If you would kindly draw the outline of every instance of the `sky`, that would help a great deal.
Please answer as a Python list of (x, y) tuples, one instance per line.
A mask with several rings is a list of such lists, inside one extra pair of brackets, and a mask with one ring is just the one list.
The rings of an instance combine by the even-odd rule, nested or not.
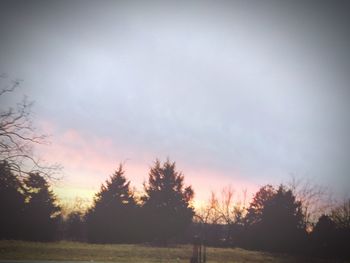
[(0, 101), (3, 106), (14, 103), (24, 95), (35, 102), (33, 109), (33, 120), (40, 131), (50, 135), (51, 145), (35, 147), (36, 153), (48, 162), (59, 163), (63, 166), (63, 179), (53, 187), (61, 200), (71, 200), (78, 196), (91, 200), (93, 195), (118, 166), (122, 162), (126, 170), (126, 176), (140, 192), (155, 159), (176, 161), (177, 168), (185, 174), (185, 183), (193, 186), (198, 202), (207, 199), (211, 191), (218, 191), (229, 184), (235, 189), (238, 197), (244, 188), (252, 193), (266, 183), (276, 184), (288, 182), (292, 176), (324, 186), (337, 196), (344, 197), (350, 192), (350, 114), (350, 49), (350, 9), (345, 1), (266, 1), (115, 1), (0, 1), (0, 74), (7, 74), (7, 79), (22, 79), (20, 89)]

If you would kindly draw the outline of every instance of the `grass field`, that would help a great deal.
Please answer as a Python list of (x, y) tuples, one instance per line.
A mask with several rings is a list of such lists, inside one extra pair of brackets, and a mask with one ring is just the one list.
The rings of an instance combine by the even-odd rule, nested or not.
[[(2, 240), (0, 243), (0, 259), (29, 260), (55, 260), (78, 261), (124, 262), (142, 262), (146, 263), (151, 262), (175, 262), (188, 263), (191, 255), (191, 245), (183, 245), (172, 247), (163, 248), (143, 245), (101, 245), (72, 242), (41, 243), (37, 242), (11, 241)], [(265, 253), (261, 252), (249, 251), (237, 248), (232, 249), (228, 248), (207, 248), (207, 263), (222, 262), (228, 263), (232, 262), (311, 262), (323, 262), (304, 258), (299, 258), (285, 255)]]

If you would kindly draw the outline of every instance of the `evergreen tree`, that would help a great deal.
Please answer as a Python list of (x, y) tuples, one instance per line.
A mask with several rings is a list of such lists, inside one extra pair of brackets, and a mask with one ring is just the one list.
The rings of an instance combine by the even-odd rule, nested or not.
[(57, 231), (58, 221), (59, 221), (60, 207), (56, 203), (56, 198), (51, 189), (49, 184), (46, 179), (37, 173), (32, 173), (23, 180), (26, 195), (25, 218), (25, 232), (24, 234), (26, 239), (40, 241), (49, 241), (54, 240)]
[(0, 162), (0, 239), (16, 239), (21, 238), (21, 234), (23, 230), (23, 224), (24, 200), (23, 189), (21, 183), (16, 176), (12, 173), (10, 168), (6, 162)]
[(276, 194), (276, 192), (272, 185), (266, 185), (262, 187), (258, 191), (253, 198), (252, 202), (251, 202), (249, 207), (247, 210), (247, 214), (245, 218), (245, 224), (249, 226), (251, 225), (255, 225), (261, 221), (262, 217), (262, 213), (266, 203)]
[(148, 184), (144, 185), (145, 194), (142, 198), (144, 202), (143, 209), (146, 221), (148, 233), (148, 238), (154, 241), (157, 241), (163, 244), (170, 238), (182, 233), (191, 222), (194, 214), (194, 211), (190, 204), (194, 194), (193, 189), (189, 186), (184, 188), (184, 176), (176, 170), (175, 162), (171, 163), (168, 159), (162, 166), (157, 159), (154, 165), (149, 172)]
[(292, 191), (281, 185), (277, 190), (268, 186), (263, 188), (258, 192), (250, 205), (247, 216), (248, 222), (250, 219), (249, 232), (250, 244), (254, 247), (264, 249), (278, 251), (294, 252), (302, 248), (306, 238), (305, 222), (301, 202), (297, 201)]
[(130, 188), (130, 182), (126, 180), (122, 165), (120, 165), (118, 170), (102, 185), (100, 191), (96, 194), (93, 207), (87, 212), (86, 219), (88, 234), (88, 239), (90, 242), (101, 243), (111, 243), (130, 242), (135, 240), (137, 234), (135, 229), (136, 211), (137, 206), (132, 192)]
[(316, 253), (320, 256), (324, 256), (328, 257), (337, 253), (337, 231), (335, 222), (330, 217), (326, 215), (322, 215), (319, 219), (312, 231), (310, 240), (311, 242), (312, 252)]

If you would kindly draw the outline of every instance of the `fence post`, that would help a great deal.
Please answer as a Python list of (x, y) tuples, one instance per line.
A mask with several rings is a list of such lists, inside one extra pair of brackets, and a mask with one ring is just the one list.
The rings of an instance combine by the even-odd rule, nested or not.
[(193, 247), (192, 256), (190, 262), (191, 263), (205, 263), (206, 261), (206, 248), (204, 244), (203, 245), (203, 240), (202, 240), (197, 236), (195, 236), (193, 240)]

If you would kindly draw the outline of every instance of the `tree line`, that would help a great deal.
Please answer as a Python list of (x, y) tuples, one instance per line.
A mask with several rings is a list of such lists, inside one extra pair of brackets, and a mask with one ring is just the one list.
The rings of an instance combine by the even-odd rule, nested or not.
[(20, 179), (11, 171), (9, 163), (4, 162), (0, 162), (0, 209), (1, 213), (0, 220), (0, 238), (5, 239), (19, 239), (41, 241), (47, 241), (54, 240), (59, 220), (60, 210), (61, 210), (53, 193), (50, 189), (49, 184), (45, 178), (38, 173), (31, 173), (24, 178)]
[(350, 200), (346, 200), (338, 205), (327, 205), (328, 209), (315, 210), (310, 214), (312, 198), (316, 197), (320, 193), (308, 187), (308, 191), (298, 192), (294, 185), (282, 185), (277, 186), (265, 185), (258, 190), (247, 207), (238, 202), (233, 202), (233, 196), (234, 192), (231, 187), (224, 188), (220, 199), (213, 193), (206, 206), (201, 210), (197, 211), (197, 228), (201, 227), (207, 243), (213, 245), (263, 250), (267, 251), (309, 254), (324, 257), (350, 257), (348, 246), (350, 239)]
[(184, 178), (182, 174), (176, 171), (175, 163), (168, 160), (162, 164), (157, 159), (149, 172), (148, 182), (144, 186), (144, 194), (137, 200), (133, 192), (130, 187), (130, 182), (125, 178), (122, 164), (113, 174), (101, 187), (100, 191), (96, 194), (92, 207), (86, 212), (85, 216), (87, 240), (90, 242), (107, 243), (124, 243), (150, 241), (162, 245), (166, 244), (169, 239), (173, 238), (182, 233), (191, 222), (194, 214), (194, 210), (190, 203), (193, 197), (193, 191), (190, 186), (184, 187)]
[(86, 211), (73, 211), (63, 218), (61, 212), (61, 208), (46, 179), (38, 173), (33, 173), (22, 179), (18, 178), (3, 161), (0, 165), (0, 209), (1, 213), (0, 226), (0, 239), (19, 239), (41, 241), (50, 241), (64, 239), (96, 243), (134, 243), (147, 242), (158, 245), (166, 245), (170, 243), (191, 243), (194, 236), (199, 236), (206, 245), (217, 246), (238, 247), (278, 252), (313, 254), (324, 257), (349, 257), (348, 245), (350, 241), (350, 199), (333, 208), (328, 214), (323, 214), (314, 222), (309, 222), (304, 204), (291, 186), (281, 185), (277, 186), (265, 185), (258, 190), (247, 207), (233, 201), (233, 192), (231, 188), (224, 189), (221, 199), (213, 193), (205, 208), (196, 212), (191, 204), (194, 194), (192, 187), (184, 185), (184, 175), (176, 170), (176, 163), (168, 160), (162, 163), (157, 159), (149, 171), (148, 180), (144, 185), (144, 194), (138, 197), (131, 187), (122, 165), (102, 184), (99, 191), (95, 196), (92, 206)]
[[(45, 136), (36, 134), (30, 118), (30, 104), (24, 99), (16, 108), (0, 109), (0, 239), (15, 239), (41, 241), (50, 241), (66, 239), (99, 243), (126, 243), (147, 242), (164, 246), (168, 243), (191, 243), (194, 236), (198, 236), (206, 244), (216, 246), (241, 247), (245, 248), (294, 253), (310, 253), (325, 257), (350, 257), (348, 246), (350, 242), (350, 199), (320, 214), (313, 209), (315, 200), (319, 193), (312, 188), (298, 189), (295, 185), (263, 186), (255, 194), (248, 206), (233, 201), (233, 192), (231, 188), (225, 188), (220, 199), (213, 193), (206, 206), (195, 211), (192, 205), (194, 194), (192, 187), (184, 185), (184, 175), (176, 170), (175, 162), (168, 160), (162, 163), (157, 159), (151, 168), (141, 196), (135, 194), (127, 179), (122, 165), (107, 179), (95, 196), (92, 206), (86, 211), (74, 211), (64, 217), (60, 206), (50, 186), (59, 165), (44, 165), (31, 153), (35, 144), (45, 143)], [(19, 81), (15, 81), (6, 88), (0, 91), (0, 98), (16, 89)]]
[(76, 211), (71, 213), (64, 219), (61, 215), (61, 209), (46, 179), (38, 173), (32, 173), (22, 179), (16, 177), (6, 162), (0, 162), (0, 209), (2, 213), (0, 224), (0, 238), (7, 239), (22, 239), (40, 241), (48, 241), (63, 238), (86, 241), (96, 243), (119, 243), (150, 242), (161, 245), (166, 245), (169, 240), (175, 240), (180, 237), (191, 223), (194, 215), (194, 209), (190, 203), (194, 194), (191, 186), (184, 187), (184, 177), (181, 173), (176, 171), (175, 163), (168, 160), (162, 164), (159, 160), (155, 160), (154, 166), (150, 169), (148, 182), (144, 186), (144, 194), (140, 198), (136, 197), (130, 186), (130, 182), (126, 179), (122, 165), (101, 186), (100, 190), (95, 196), (93, 204), (86, 212)]

